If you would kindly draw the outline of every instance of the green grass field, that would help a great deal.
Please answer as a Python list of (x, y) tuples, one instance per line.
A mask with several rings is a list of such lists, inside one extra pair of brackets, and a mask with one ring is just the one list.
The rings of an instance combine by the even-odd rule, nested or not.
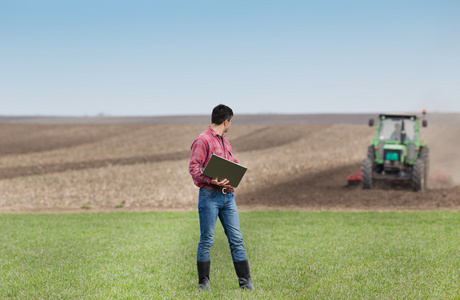
[(0, 298), (43, 299), (113, 298), (134, 299), (142, 298), (169, 299), (217, 298), (288, 299), (460, 299), (460, 214), (452, 212), (374, 213), (306, 212), (244, 212), (240, 213), (241, 225), (256, 290), (251, 292), (239, 290), (227, 242), (219, 222), (216, 231), (216, 236), (211, 254), (211, 292), (201, 292), (197, 285), (196, 262), (196, 247), (199, 237), (198, 212), (150, 213), (88, 213), (82, 214), (0, 215)]

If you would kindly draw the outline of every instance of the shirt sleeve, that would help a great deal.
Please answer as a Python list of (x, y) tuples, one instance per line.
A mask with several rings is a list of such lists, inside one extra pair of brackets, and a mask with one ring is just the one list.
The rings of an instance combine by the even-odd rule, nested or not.
[(211, 178), (202, 174), (202, 169), (204, 167), (206, 160), (207, 146), (205, 142), (201, 139), (196, 139), (193, 143), (191, 147), (191, 154), (189, 166), (189, 172), (194, 180), (196, 182), (206, 184), (210, 184)]

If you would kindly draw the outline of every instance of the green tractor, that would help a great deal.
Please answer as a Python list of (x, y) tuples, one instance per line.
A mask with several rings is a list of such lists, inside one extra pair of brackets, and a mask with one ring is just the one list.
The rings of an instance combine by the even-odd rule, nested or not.
[[(376, 180), (406, 181), (411, 183), (413, 191), (422, 191), (427, 187), (427, 183), (429, 168), (429, 150), (425, 142), (420, 139), (420, 119), (415, 115), (385, 114), (381, 114), (377, 121), (375, 137), (368, 148), (367, 158), (363, 160), (361, 171), (363, 189), (372, 189)], [(426, 112), (424, 109), (422, 124), (423, 128), (427, 126), (427, 121), (425, 118)], [(374, 119), (369, 119), (369, 126), (374, 126)]]

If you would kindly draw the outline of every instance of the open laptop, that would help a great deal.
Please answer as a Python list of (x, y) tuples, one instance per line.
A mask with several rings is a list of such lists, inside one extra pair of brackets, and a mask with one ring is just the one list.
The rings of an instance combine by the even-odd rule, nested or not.
[(217, 155), (213, 154), (205, 168), (202, 172), (205, 175), (210, 177), (214, 179), (217, 178), (220, 180), (227, 179), (229, 180), (229, 184), (233, 187), (237, 187), (241, 180), (247, 170), (247, 168), (241, 165), (221, 157)]

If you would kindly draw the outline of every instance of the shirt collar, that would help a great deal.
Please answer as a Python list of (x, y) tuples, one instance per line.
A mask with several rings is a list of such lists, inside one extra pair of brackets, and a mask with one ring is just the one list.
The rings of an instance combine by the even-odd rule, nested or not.
[[(220, 138), (220, 137), (214, 129), (210, 126), (209, 125), (208, 129), (213, 136), (216, 137)], [(225, 134), (222, 134), (222, 137), (225, 137)]]

